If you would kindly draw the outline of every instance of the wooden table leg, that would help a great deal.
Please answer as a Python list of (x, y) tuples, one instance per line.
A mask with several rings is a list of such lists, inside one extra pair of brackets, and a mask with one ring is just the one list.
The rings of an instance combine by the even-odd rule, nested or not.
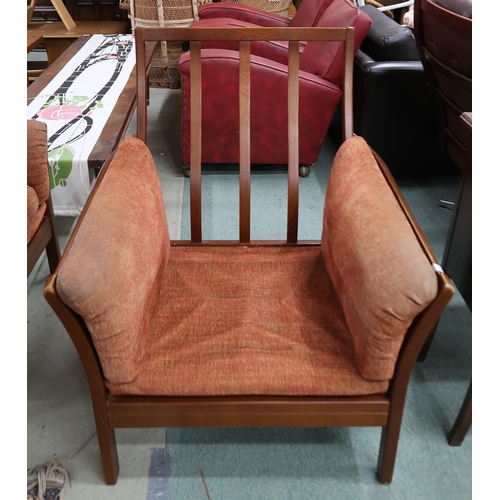
[(460, 446), (471, 425), (472, 419), (472, 382), (471, 382), (462, 406), (455, 422), (448, 436), (448, 442), (450, 446)]

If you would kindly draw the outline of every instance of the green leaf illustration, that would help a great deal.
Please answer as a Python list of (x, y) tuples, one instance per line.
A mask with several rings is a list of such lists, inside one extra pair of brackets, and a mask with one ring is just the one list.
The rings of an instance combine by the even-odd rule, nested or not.
[(67, 183), (66, 179), (71, 175), (73, 160), (75, 156), (75, 150), (65, 145), (61, 145), (48, 152), (49, 173), (50, 181), (50, 190), (57, 186), (65, 187)]

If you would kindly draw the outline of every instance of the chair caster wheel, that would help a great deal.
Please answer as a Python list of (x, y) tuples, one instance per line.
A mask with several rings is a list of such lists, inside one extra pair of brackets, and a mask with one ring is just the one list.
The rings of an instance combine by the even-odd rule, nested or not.
[(183, 171), (184, 177), (189, 178), (190, 178), (190, 165), (182, 165), (182, 169)]
[(299, 175), (302, 177), (306, 177), (309, 175), (310, 171), (310, 167), (308, 166), (300, 166), (299, 169)]

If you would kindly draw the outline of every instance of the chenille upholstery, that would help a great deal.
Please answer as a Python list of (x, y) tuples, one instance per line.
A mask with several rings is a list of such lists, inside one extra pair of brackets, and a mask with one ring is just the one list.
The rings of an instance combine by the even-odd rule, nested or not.
[(28, 147), (27, 156), (27, 240), (30, 241), (41, 222), (46, 210), (46, 203), (50, 193), (47, 160), (47, 127), (45, 123), (34, 120), (27, 120), (27, 143)]
[[(109, 390), (112, 394), (213, 396), (218, 395), (317, 395), (334, 396), (372, 394), (386, 392), (403, 337), (413, 318), (434, 298), (438, 289), (434, 270), (424, 256), (409, 226), (387, 186), (366, 143), (360, 138), (349, 139), (337, 154), (328, 186), (322, 246), (285, 248), (170, 247), (165, 213), (154, 164), (145, 145), (137, 138), (127, 137), (111, 164), (58, 276), (57, 289), (62, 299), (84, 318), (97, 350)], [(139, 159), (142, 175), (137, 178), (131, 157)], [(133, 190), (127, 189), (132, 181), (136, 184)]]
[(340, 299), (355, 349), (358, 369), (363, 376), (370, 380), (387, 380), (393, 376), (394, 366), (404, 337), (411, 322), (437, 295), (437, 281), (435, 272), (422, 252), (413, 232), (401, 210), (364, 139), (360, 137), (354, 137), (341, 146), (335, 157), (327, 187), (322, 238), (322, 252), (328, 272)]
[(300, 248), (233, 248), (215, 247), (201, 248), (173, 247), (168, 265), (164, 269), (161, 290), (151, 319), (142, 368), (137, 378), (130, 384), (107, 384), (112, 394), (182, 395), (188, 396), (243, 395), (353, 395), (386, 392), (388, 381), (376, 382), (363, 379), (356, 368), (353, 347), (339, 301), (329, 279), (318, 247)]
[[(126, 137), (114, 158), (113, 167), (109, 169), (91, 206), (71, 250), (70, 256), (62, 266), (57, 283), (57, 289), (63, 299), (83, 317), (88, 326), (107, 380), (116, 384), (125, 383), (135, 380), (140, 371), (149, 321), (157, 293), (159, 270), (168, 257), (170, 247), (166, 216), (161, 192), (153, 159), (142, 142), (133, 137)], [(140, 164), (140, 176), (137, 169)]]

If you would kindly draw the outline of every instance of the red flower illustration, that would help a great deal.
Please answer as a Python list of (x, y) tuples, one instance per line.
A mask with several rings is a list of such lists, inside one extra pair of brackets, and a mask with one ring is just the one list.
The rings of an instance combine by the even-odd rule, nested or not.
[(40, 109), (38, 115), (42, 118), (48, 120), (70, 120), (76, 117), (81, 114), (82, 110), (78, 107), (73, 105), (56, 105)]

